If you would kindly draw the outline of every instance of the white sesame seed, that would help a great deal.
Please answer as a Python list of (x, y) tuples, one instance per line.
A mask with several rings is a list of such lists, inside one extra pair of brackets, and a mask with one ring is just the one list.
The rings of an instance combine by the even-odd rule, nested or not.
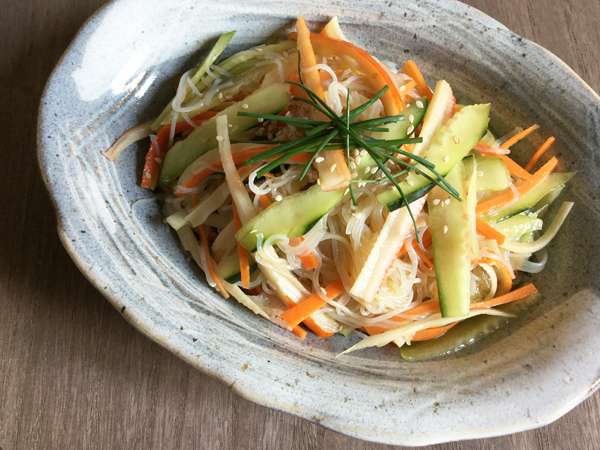
[(219, 100), (223, 100), (224, 96), (222, 92), (221, 91), (218, 95)]
[(356, 170), (356, 164), (353, 160), (349, 162), (349, 166), (351, 170)]
[(257, 52), (261, 52), (265, 49), (263, 48), (257, 48), (256, 50)]
[(421, 100), (417, 100), (415, 104), (416, 104), (417, 108), (422, 109), (424, 108), (424, 104)]
[(357, 149), (355, 149), (353, 153), (353, 156), (356, 158), (358, 158), (360, 154), (360, 151)]
[(218, 135), (217, 134), (216, 139), (218, 142), (222, 142), (224, 138), (223, 137), (223, 136)]
[(451, 201), (450, 198), (446, 198), (448, 199), (444, 200), (444, 205), (446, 206), (450, 205)]
[(365, 187), (366, 185), (366, 183), (361, 181), (361, 182), (358, 183), (358, 187), (361, 188)]
[(330, 171), (331, 173), (335, 172), (336, 168), (337, 168), (337, 164), (335, 163), (330, 167)]
[(242, 109), (248, 109), (249, 107), (249, 105), (245, 103), (241, 105)]
[(257, 121), (258, 123), (262, 123), (264, 122), (264, 118), (260, 117), (262, 118), (258, 118)]
[(320, 185), (321, 185), (321, 183), (320, 179), (317, 179), (317, 184)]
[(370, 170), (371, 174), (373, 174), (378, 173), (376, 172), (380, 169), (378, 167), (374, 167)]
[(448, 155), (444, 155), (442, 158), (442, 161), (445, 162), (445, 163), (449, 161), (449, 157)]
[(367, 151), (365, 149), (361, 149), (363, 150), (360, 150), (360, 156), (363, 157), (367, 155)]
[(457, 136), (453, 136), (453, 138), (452, 139), (455, 144), (459, 144), (460, 142), (460, 138)]
[(316, 163), (318, 164), (322, 163), (325, 159), (326, 158), (319, 156), (321, 157), (317, 157), (315, 160)]
[(447, 234), (448, 230), (448, 225), (444, 225), (443, 230), (443, 234)]
[(250, 232), (250, 234), (257, 234), (258, 232), (258, 230), (254, 229), (253, 228)]
[(413, 114), (409, 114), (408, 119), (408, 120), (412, 125), (414, 122), (415, 118)]
[(279, 202), (282, 201), (283, 198), (282, 195), (279, 194), (275, 196), (275, 201)]
[(433, 203), (434, 206), (436, 206), (440, 204), (440, 199), (436, 198), (437, 199), (434, 199), (432, 203)]
[(231, 128), (229, 129), (233, 128), (233, 124), (229, 123), (228, 126), (228, 128)]
[(407, 130), (407, 134), (409, 134), (409, 135), (413, 133), (415, 128), (414, 127), (413, 125), (410, 125)]

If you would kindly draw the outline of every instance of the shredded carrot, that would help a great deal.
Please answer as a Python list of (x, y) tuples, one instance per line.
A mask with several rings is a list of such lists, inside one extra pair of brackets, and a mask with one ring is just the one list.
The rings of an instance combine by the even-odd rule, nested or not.
[(419, 331), (415, 334), (411, 340), (412, 342), (430, 340), (438, 338), (444, 335), (448, 330), (457, 325), (457, 323), (453, 323), (448, 325), (440, 327), (430, 328)]
[[(378, 90), (387, 85), (389, 89), (384, 95), (382, 99), (385, 111), (387, 115), (395, 115), (400, 113), (404, 108), (404, 104), (397, 86), (388, 72), (385, 67), (365, 50), (349, 42), (330, 38), (324, 35), (312, 33), (310, 36), (310, 40), (314, 49), (319, 55), (328, 56), (347, 56), (355, 61), (360, 71), (366, 74), (365, 78), (374, 90)], [(290, 33), (290, 39), (298, 38), (298, 33)]]
[(508, 149), (538, 129), (539, 129), (539, 124), (534, 124), (526, 129), (516, 133), (500, 145), (503, 148)]
[(489, 300), (478, 302), (471, 305), (471, 309), (484, 309), (491, 308), (523, 299), (532, 295), (536, 294), (538, 291), (533, 283), (529, 283), (508, 293), (494, 298)]
[[(249, 255), (247, 250), (243, 246), (238, 243), (237, 246), (237, 250), (239, 261), (240, 271), (241, 285), (244, 289), (248, 289), (250, 284), (250, 272)], [(235, 205), (232, 205), (232, 212), (233, 220), (236, 231), (241, 228), (241, 222)]]
[(431, 100), (433, 94), (426, 81), (416, 62), (412, 60), (409, 60), (405, 63), (402, 71), (413, 79), (416, 83), (418, 92), (423, 96)]
[(494, 240), (500, 245), (505, 241), (505, 236), (497, 230), (482, 219), (477, 216), (476, 223), (476, 231), (485, 237)]
[(486, 257), (482, 257), (479, 261), (483, 263), (491, 264), (496, 268), (499, 273), (499, 283), (498, 290), (497, 294), (502, 295), (507, 293), (511, 291), (512, 287), (512, 281), (513, 277), (510, 269), (504, 262), (499, 259), (495, 259)]
[(547, 138), (543, 144), (534, 152), (531, 158), (527, 164), (526, 163), (525, 169), (529, 171), (533, 169), (533, 168), (543, 155), (548, 151), (555, 141), (555, 137), (551, 136), (551, 137)]
[(531, 174), (517, 163), (509, 157), (505, 155), (498, 155), (497, 157), (502, 160), (509, 171), (512, 175), (518, 178), (529, 180), (532, 178), (532, 174)]
[[(433, 268), (433, 263), (428, 252), (425, 252), (418, 243), (416, 239), (413, 239), (411, 244), (413, 248), (425, 266), (429, 269)], [(423, 236), (423, 246), (426, 248), (430, 247), (432, 242), (431, 234), (428, 228)], [(404, 256), (407, 252), (407, 246), (409, 241), (407, 240), (401, 248), (397, 256), (400, 257)]]
[[(146, 189), (155, 189), (158, 182), (163, 159), (169, 149), (168, 144), (170, 133), (170, 125), (166, 125), (161, 127), (152, 141), (149, 149), (146, 155), (140, 185)], [(214, 111), (204, 111), (190, 120), (196, 125), (200, 125), (203, 122), (216, 114)], [(184, 121), (176, 124), (175, 133), (181, 133), (193, 129), (192, 125)]]
[[(320, 266), (320, 259), (315, 252), (309, 251), (298, 256), (303, 266), (307, 270), (313, 270)], [(305, 239), (301, 236), (297, 237), (290, 238), (289, 242), (291, 246), (297, 246), (301, 244)]]
[(306, 330), (299, 326), (296, 326), (291, 330), (293, 334), (300, 338), (300, 340), (304, 340), (307, 334)]
[[(284, 312), (281, 317), (288, 325), (290, 329), (298, 325), (304, 321), (310, 328), (310, 326), (306, 321), (309, 317), (327, 303), (317, 294), (311, 294)], [(333, 282), (325, 288), (325, 294), (328, 298), (333, 299), (341, 294), (344, 290), (340, 282)]]
[[(558, 159), (556, 157), (552, 157), (547, 163), (535, 172), (530, 180), (523, 180), (515, 187), (520, 196), (525, 194), (550, 174), (554, 169), (558, 163)], [(515, 193), (510, 188), (479, 203), (478, 204), (476, 210), (478, 214), (485, 213), (493, 209), (498, 208), (510, 202), (515, 198)]]
[(506, 155), (510, 153), (510, 150), (499, 147), (493, 147), (486, 144), (479, 142), (474, 148), (474, 150), (481, 154), (494, 156), (499, 155)]
[(268, 195), (259, 195), (259, 196), (258, 200), (262, 208), (263, 209), (267, 208), (272, 202)]
[(217, 271), (215, 262), (211, 255), (206, 232), (204, 225), (199, 225), (198, 230), (200, 235), (202, 248), (205, 258), (208, 272), (211, 279), (212, 279), (220, 293), (225, 297), (223, 298), (229, 298), (229, 294), (224, 287), (222, 280), (218, 274)]

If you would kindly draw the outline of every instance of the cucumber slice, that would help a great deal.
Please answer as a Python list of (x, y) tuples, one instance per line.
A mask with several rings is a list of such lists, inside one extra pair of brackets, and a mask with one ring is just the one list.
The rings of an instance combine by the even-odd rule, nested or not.
[[(471, 151), (487, 128), (490, 108), (489, 104), (468, 105), (458, 112), (443, 126), (436, 132), (429, 147), (424, 153), (424, 157), (434, 164), (436, 170), (440, 175), (444, 176)], [(430, 183), (427, 178), (411, 171), (407, 177), (400, 185), (404, 193), (408, 194)], [(380, 202), (387, 205), (390, 210), (403, 206), (399, 192), (393, 187), (381, 193), (377, 197)], [(424, 172), (428, 170), (423, 167)]]
[(492, 222), (498, 222), (506, 218), (527, 210), (532, 208), (551, 193), (556, 198), (565, 185), (574, 174), (573, 172), (567, 172), (565, 173), (553, 173), (539, 183), (528, 192), (516, 201), (511, 203), (504, 207), (494, 211), (486, 216), (486, 220)]
[[(461, 317), (468, 314), (470, 302), (470, 259), (472, 242), (469, 215), (467, 209), (467, 201), (460, 201), (453, 198), (445, 191), (437, 186), (430, 194), (428, 200), (429, 215), (428, 222), (432, 237), (432, 249), (435, 266), (436, 280), (442, 317)], [(460, 193), (461, 198), (465, 198), (464, 186), (463, 164), (459, 163), (448, 173), (446, 180)]]
[[(452, 328), (444, 335), (436, 339), (413, 343), (409, 346), (402, 346), (399, 353), (404, 360), (415, 362), (430, 360), (452, 355), (465, 349), (479, 342), (504, 326), (509, 322), (510, 318), (508, 317), (485, 315), (481, 315), (468, 319)], [(526, 299), (510, 304), (495, 308), (507, 313), (515, 315), (520, 314), (531, 307), (540, 299), (540, 295), (534, 295)]]
[(246, 223), (236, 234), (236, 240), (249, 251), (255, 251), (258, 235), (262, 235), (264, 239), (276, 234), (283, 234), (289, 237), (296, 237), (305, 233), (316, 221), (339, 203), (343, 197), (345, 190), (330, 191), (324, 192), (317, 184), (307, 190), (285, 197), (281, 202), (275, 202)]
[(498, 223), (494, 223), (490, 224), (506, 237), (507, 239), (517, 241), (521, 239), (526, 234), (541, 230), (543, 227), (543, 221), (538, 218), (536, 214), (525, 212), (523, 212)]
[[(388, 128), (388, 132), (375, 132), (371, 133), (372, 138), (390, 140), (399, 139), (403, 139), (409, 136), (407, 132), (410, 126), (416, 127), (422, 122), (429, 101), (425, 98), (417, 100), (421, 103), (419, 107), (416, 102), (406, 107), (402, 114), (406, 119), (398, 122), (382, 125), (383, 128)], [(365, 178), (370, 178), (370, 171), (376, 164), (369, 154), (366, 152), (358, 158), (356, 171), (358, 177)], [(414, 118), (412, 124), (408, 119), (412, 115)]]
[(504, 163), (501, 159), (493, 157), (486, 157), (475, 155), (464, 160), (465, 170), (468, 174), (472, 172), (474, 161), (477, 166), (477, 192), (490, 191), (500, 191), (508, 188), (512, 182), (510, 174)]
[[(160, 183), (164, 186), (169, 184), (177, 178), (196, 158), (217, 145), (216, 136), (216, 117), (213, 117), (194, 130), (187, 138), (176, 143), (167, 153), (160, 176)], [(235, 139), (240, 133), (257, 124), (257, 119), (252, 117), (239, 117), (237, 112), (246, 111), (260, 113), (275, 113), (285, 108), (289, 101), (289, 85), (282, 83), (277, 83), (258, 90), (241, 101), (232, 105), (224, 110), (220, 114), (226, 114), (230, 125), (229, 134), (231, 139)]]

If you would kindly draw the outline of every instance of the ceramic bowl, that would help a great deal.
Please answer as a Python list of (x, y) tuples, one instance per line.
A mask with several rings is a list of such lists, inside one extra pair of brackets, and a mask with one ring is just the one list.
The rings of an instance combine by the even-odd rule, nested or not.
[[(598, 388), (600, 373), (600, 325), (599, 278), (591, 270), (598, 265), (599, 189), (600, 99), (572, 70), (549, 52), (509, 31), (501, 24), (470, 7), (454, 1), (318, 1), (248, 0), (236, 2), (209, 0), (150, 1), (115, 0), (100, 10), (85, 24), (54, 70), (41, 101), (39, 121), (39, 159), (41, 170), (56, 207), (59, 236), (80, 270), (135, 327), (197, 368), (224, 381), (242, 396), (258, 403), (294, 414), (351, 436), (392, 444), (417, 445), (511, 433), (547, 424), (567, 412)], [(317, 22), (337, 14), (347, 35), (383, 59), (400, 62), (407, 57), (415, 58), (432, 79), (446, 78), (464, 101), (493, 102), (493, 126), (500, 135), (516, 126), (539, 122), (545, 134), (555, 134), (562, 167), (579, 172), (565, 196), (577, 202), (574, 211), (550, 250), (548, 269), (535, 278), (545, 299), (536, 312), (468, 355), (423, 364), (402, 362), (393, 348), (369, 350), (336, 359), (336, 354), (359, 338), (336, 337), (325, 341), (310, 336), (305, 342), (253, 315), (234, 302), (223, 300), (207, 286), (161, 218), (156, 196), (137, 187), (142, 149), (131, 149), (115, 164), (102, 156), (102, 151), (127, 128), (153, 117), (174, 91), (173, 77), (198, 61), (198, 51), (222, 31), (236, 29), (235, 50), (256, 44), (285, 27), (300, 13)], [(538, 136), (528, 144), (541, 142)]]

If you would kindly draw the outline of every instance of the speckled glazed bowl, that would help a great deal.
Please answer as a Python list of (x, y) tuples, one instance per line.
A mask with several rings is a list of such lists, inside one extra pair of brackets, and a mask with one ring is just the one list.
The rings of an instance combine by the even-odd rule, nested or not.
[[(453, 0), (386, 1), (180, 0), (176, 2), (117, 0), (104, 7), (87, 22), (50, 77), (41, 105), (39, 121), (39, 159), (42, 173), (56, 206), (60, 238), (82, 272), (135, 327), (200, 370), (217, 377), (250, 400), (297, 415), (354, 437), (387, 443), (415, 445), (504, 434), (536, 427), (557, 419), (591, 394), (600, 383), (600, 281), (593, 269), (599, 264), (597, 232), (600, 227), (598, 194), (600, 99), (578, 76), (553, 55), (476, 10)], [(493, 101), (493, 125), (498, 133), (536, 121), (558, 138), (562, 165), (579, 172), (565, 196), (576, 201), (576, 208), (551, 248), (548, 269), (536, 279), (545, 299), (535, 312), (472, 353), (442, 361), (422, 363), (402, 363), (393, 347), (366, 351), (335, 359), (336, 354), (358, 338), (338, 337), (325, 341), (310, 337), (305, 342), (251, 314), (234, 302), (223, 300), (207, 287), (160, 217), (157, 198), (137, 186), (142, 151), (129, 150), (115, 165), (100, 153), (127, 128), (154, 116), (173, 91), (172, 77), (197, 61), (197, 49), (223, 31), (236, 29), (235, 45), (238, 49), (259, 43), (285, 26), (299, 13), (318, 21), (337, 14), (347, 34), (381, 58), (398, 62), (409, 56), (417, 60), (431, 77), (448, 79), (464, 101)]]

